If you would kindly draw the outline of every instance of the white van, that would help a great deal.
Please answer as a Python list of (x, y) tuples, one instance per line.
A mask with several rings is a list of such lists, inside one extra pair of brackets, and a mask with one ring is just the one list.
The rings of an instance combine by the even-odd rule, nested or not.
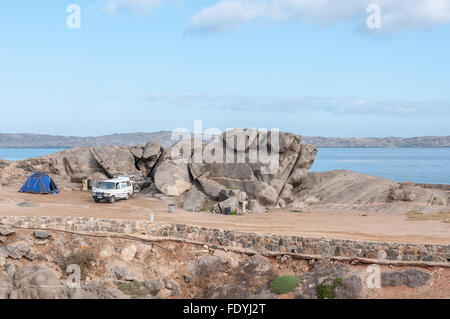
[(134, 187), (132, 181), (127, 177), (120, 177), (114, 179), (106, 180), (99, 183), (94, 183), (92, 190), (92, 196), (95, 202), (99, 202), (103, 200), (113, 203), (117, 200), (122, 199), (128, 200), (134, 192)]

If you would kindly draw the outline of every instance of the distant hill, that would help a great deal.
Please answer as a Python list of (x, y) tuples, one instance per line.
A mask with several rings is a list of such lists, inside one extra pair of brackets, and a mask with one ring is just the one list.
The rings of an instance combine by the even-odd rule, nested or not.
[(406, 138), (395, 137), (377, 138), (361, 138), (355, 137), (341, 138), (319, 137), (308, 137), (304, 136), (303, 142), (312, 144), (318, 147), (378, 147), (382, 148), (397, 147), (408, 147), (412, 148), (427, 147), (450, 147), (450, 136), (430, 136)]
[[(148, 133), (133, 133), (115, 134), (93, 137), (58, 136), (35, 134), (10, 134), (0, 133), (0, 148), (69, 148), (87, 146), (102, 146), (109, 145), (128, 146), (147, 143), (149, 141), (158, 141), (165, 147), (172, 145), (171, 134), (170, 130)], [(312, 144), (318, 147), (380, 147), (384, 148), (391, 147), (450, 147), (450, 136), (434, 136), (403, 138), (397, 137), (375, 138), (359, 138), (355, 137), (343, 138), (317, 137), (310, 137), (304, 136), (302, 142)]]
[(171, 131), (158, 131), (160, 132), (146, 133), (134, 133), (114, 134), (95, 137), (56, 136), (51, 135), (31, 134), (8, 134), (0, 133), (0, 147), (7, 148), (68, 148), (90, 146), (97, 146), (99, 147), (107, 145), (129, 146), (147, 143), (149, 141), (158, 141), (165, 147), (172, 145), (171, 136)]

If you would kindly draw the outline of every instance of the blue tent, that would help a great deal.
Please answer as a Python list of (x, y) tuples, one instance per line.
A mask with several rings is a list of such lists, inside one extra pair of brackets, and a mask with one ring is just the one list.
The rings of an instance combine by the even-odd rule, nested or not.
[(22, 187), (19, 192), (25, 193), (46, 194), (58, 194), (59, 190), (53, 180), (47, 174), (40, 172), (36, 172), (30, 176)]

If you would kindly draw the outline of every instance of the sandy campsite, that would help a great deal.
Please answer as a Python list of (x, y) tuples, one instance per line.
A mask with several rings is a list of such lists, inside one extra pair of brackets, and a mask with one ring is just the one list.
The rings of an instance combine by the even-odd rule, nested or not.
[(154, 221), (194, 225), (215, 228), (249, 232), (292, 235), (316, 237), (369, 240), (408, 243), (417, 243), (450, 244), (450, 224), (438, 220), (418, 221), (411, 221), (407, 219), (406, 211), (396, 210), (392, 212), (372, 212), (362, 209), (341, 209), (311, 208), (296, 212), (288, 209), (274, 209), (264, 214), (236, 216), (230, 216), (215, 214), (208, 212), (188, 212), (177, 206), (174, 214), (168, 213), (168, 204), (176, 202), (176, 199), (168, 198), (162, 200), (139, 194), (134, 195), (129, 201), (119, 201), (112, 205), (107, 203), (95, 203), (89, 192), (63, 190), (59, 195), (39, 195), (20, 193), (13, 187), (0, 187), (0, 216), (63, 216), (145, 220), (149, 219), (150, 214), (154, 214)]

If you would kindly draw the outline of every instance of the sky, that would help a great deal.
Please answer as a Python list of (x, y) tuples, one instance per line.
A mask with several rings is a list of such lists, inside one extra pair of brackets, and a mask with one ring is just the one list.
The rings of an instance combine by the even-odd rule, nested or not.
[(180, 128), (194, 129), (194, 120), (203, 120), (203, 128), (235, 128), (278, 129), (308, 136), (346, 137), (351, 136), (368, 137), (450, 135), (450, 0), (136, 0), (109, 0), (31, 1), (16, 0), (0, 2), (0, 133), (31, 133), (88, 136), (95, 136), (114, 133), (147, 132)]

